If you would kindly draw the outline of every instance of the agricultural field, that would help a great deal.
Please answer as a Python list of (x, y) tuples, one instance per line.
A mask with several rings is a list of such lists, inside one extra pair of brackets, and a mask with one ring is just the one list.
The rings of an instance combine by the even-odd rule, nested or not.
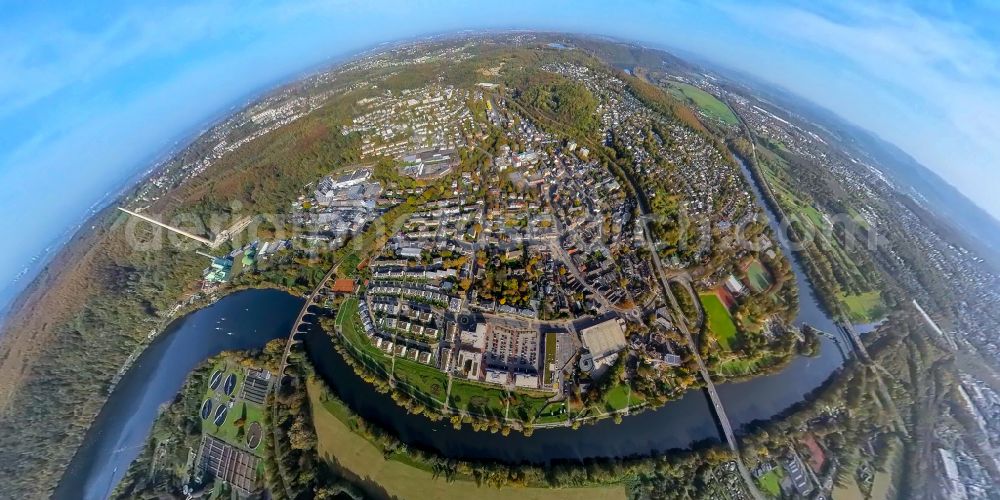
[(365, 484), (376, 484), (384, 495), (400, 498), (476, 498), (480, 500), (488, 500), (508, 498), (515, 496), (523, 500), (542, 499), (567, 500), (581, 498), (597, 500), (626, 498), (626, 487), (622, 485), (596, 487), (566, 488), (522, 487), (501, 489), (478, 486), (471, 477), (460, 476), (450, 481), (434, 474), (428, 466), (399, 453), (393, 454), (387, 459), (382, 450), (362, 436), (352, 431), (348, 423), (348, 411), (335, 401), (320, 401), (320, 390), (311, 381), (307, 386), (317, 438), (317, 451), (320, 457), (329, 462), (333, 468), (366, 478)]
[(728, 310), (715, 293), (700, 293), (699, 297), (705, 312), (708, 323), (708, 328), (715, 336), (720, 346), (724, 349), (730, 352), (733, 343), (736, 339), (738, 334), (736, 326)]
[(676, 82), (669, 82), (668, 89), (674, 96), (683, 101), (689, 101), (705, 113), (710, 116), (728, 125), (734, 125), (738, 124), (738, 120), (736, 116), (729, 107), (717, 98), (695, 86), (684, 83)]

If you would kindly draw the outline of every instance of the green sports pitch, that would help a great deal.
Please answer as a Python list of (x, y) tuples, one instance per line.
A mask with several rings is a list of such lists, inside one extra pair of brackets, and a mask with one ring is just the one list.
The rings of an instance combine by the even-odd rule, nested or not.
[(715, 335), (721, 347), (727, 351), (731, 350), (732, 344), (736, 339), (737, 335), (737, 329), (728, 310), (719, 298), (715, 293), (700, 293), (699, 297), (707, 317), (709, 330)]
[(751, 289), (755, 292), (760, 292), (767, 289), (771, 284), (770, 276), (768, 272), (760, 261), (753, 259), (745, 269), (746, 277)]

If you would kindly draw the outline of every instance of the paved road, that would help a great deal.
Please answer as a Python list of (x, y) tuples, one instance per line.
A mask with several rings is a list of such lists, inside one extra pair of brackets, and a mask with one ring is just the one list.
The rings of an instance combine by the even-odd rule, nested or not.
[(652, 214), (649, 208), (649, 204), (641, 185), (633, 176), (625, 174), (636, 195), (640, 214), (639, 220), (642, 225), (644, 237), (652, 258), (658, 281), (674, 312), (675, 323), (683, 335), (697, 363), (708, 393), (728, 446), (734, 453), (737, 466), (747, 489), (755, 499), (760, 500), (764, 498), (758, 489), (754, 480), (742, 460), (739, 450), (739, 446), (721, 400), (711, 379), (710, 374), (688, 329), (687, 321), (669, 287), (669, 281), (673, 278), (685, 286), (695, 299), (695, 304), (699, 311), (699, 323), (705, 320), (698, 304), (697, 296), (693, 291), (689, 276), (682, 276), (678, 273), (668, 273), (661, 262), (649, 223)]
[[(879, 395), (891, 411), (898, 431), (905, 436), (909, 435), (907, 427), (892, 399), (891, 394), (881, 375), (891, 376), (882, 366), (871, 358), (861, 339), (849, 321), (837, 322), (847, 334), (863, 363), (872, 367), (876, 382), (879, 388)], [(751, 146), (752, 168), (756, 168), (759, 164), (756, 152), (756, 147), (751, 130), (742, 117), (737, 112), (737, 116)], [(772, 207), (780, 216), (779, 223), (788, 219), (782, 208), (775, 203), (771, 203)], [(770, 187), (762, 181), (760, 189), (774, 198), (770, 193)]]
[[(644, 237), (649, 248), (660, 285), (669, 301), (674, 312), (675, 324), (684, 336), (689, 348), (697, 363), (711, 401), (729, 448), (734, 452), (738, 469), (750, 494), (756, 499), (764, 499), (749, 471), (744, 464), (740, 455), (738, 442), (714, 384), (687, 325), (687, 319), (682, 313), (680, 307), (670, 289), (667, 274), (664, 270), (652, 238), (652, 233), (648, 225), (648, 219), (643, 218)], [(694, 295), (689, 280), (678, 280)], [(699, 312), (699, 321), (704, 316)]]
[[(559, 256), (570, 272), (601, 304), (605, 310), (618, 312), (618, 313), (629, 316), (636, 320), (639, 320), (639, 311), (637, 307), (625, 308), (616, 305), (612, 303), (598, 290), (587, 282), (587, 281), (574, 264), (568, 252), (564, 249), (560, 240), (566, 236), (566, 232), (559, 217), (553, 217), (559, 237), (547, 243), (553, 253)], [(548, 188), (543, 190), (547, 204), (551, 207), (555, 206), (552, 202)]]

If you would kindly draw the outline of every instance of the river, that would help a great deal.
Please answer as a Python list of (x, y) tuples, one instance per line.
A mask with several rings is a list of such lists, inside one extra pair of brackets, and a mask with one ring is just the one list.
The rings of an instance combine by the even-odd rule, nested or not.
[[(568, 428), (538, 429), (530, 438), (513, 432), (510, 436), (472, 431), (466, 427), (456, 432), (447, 421), (433, 423), (422, 417), (409, 415), (386, 395), (378, 394), (360, 380), (331, 347), (325, 333), (315, 330), (304, 337), (307, 350), (317, 369), (343, 400), (361, 416), (391, 431), (406, 443), (454, 458), (487, 459), (516, 463), (523, 462), (542, 463), (557, 460), (645, 455), (676, 448), (684, 448), (701, 441), (719, 441), (721, 437), (704, 391), (692, 391), (660, 408), (625, 417), (621, 425), (607, 419), (573, 430)], [(762, 202), (762, 193), (745, 166), (740, 164), (786, 255), (790, 258), (797, 282), (800, 302), (796, 325), (807, 323), (834, 336), (837, 340), (821, 335), (819, 355), (812, 357), (797, 356), (779, 372), (745, 381), (716, 384), (735, 432), (745, 431), (747, 424), (773, 417), (801, 402), (825, 382), (842, 366), (844, 359), (841, 349), (850, 349), (835, 324), (823, 311), (798, 259), (790, 250), (787, 239), (780, 231), (775, 214)]]
[(733, 427), (738, 431), (741, 427), (756, 420), (768, 419), (800, 402), (812, 391), (824, 383), (844, 362), (842, 351), (848, 351), (852, 348), (834, 322), (824, 311), (797, 255), (793, 253), (787, 236), (781, 228), (777, 217), (767, 204), (763, 203), (764, 197), (761, 189), (743, 161), (737, 158), (740, 168), (751, 187), (757, 201), (768, 217), (769, 224), (786, 256), (790, 259), (799, 291), (799, 309), (795, 324), (801, 327), (805, 323), (833, 335), (836, 341), (826, 336), (820, 336), (821, 344), (818, 356), (812, 357), (797, 356), (779, 373), (754, 378), (747, 381), (721, 384), (717, 388)]
[(244, 350), (261, 348), (271, 339), (286, 337), (304, 300), (280, 291), (263, 289), (237, 292), (211, 305), (173, 321), (138, 357), (109, 397), (85, 436), (82, 444), (66, 470), (54, 494), (56, 499), (104, 499), (125, 473), (129, 465), (141, 451), (161, 407), (175, 397), (187, 376), (206, 359), (226, 350)]
[[(286, 335), (303, 301), (276, 290), (249, 290), (230, 295), (210, 306), (175, 321), (141, 355), (116, 388), (85, 437), (56, 492), (55, 498), (102, 498), (124, 474), (128, 465), (139, 453), (160, 407), (177, 393), (188, 373), (204, 360), (224, 350), (255, 349), (272, 339)], [(423, 417), (411, 415), (357, 377), (333, 349), (325, 333), (314, 329), (303, 336), (304, 344), (319, 373), (356, 413), (394, 433), (405, 443), (455, 458), (495, 460), (511, 463), (539, 463), (590, 458), (646, 455), (708, 441), (719, 441), (720, 435), (705, 393), (694, 390), (660, 408), (625, 417), (621, 425), (608, 419), (574, 430), (563, 428), (537, 430), (532, 436), (477, 433), (466, 427), (455, 431), (448, 421), (432, 422)], [(834, 335), (839, 341), (823, 336), (818, 357), (797, 357), (778, 373), (741, 382), (718, 384), (717, 388), (735, 430), (745, 432), (747, 424), (771, 418), (799, 403), (831, 377), (843, 363), (841, 348), (849, 349), (833, 322), (823, 312), (797, 258), (788, 249), (787, 240), (780, 236), (774, 214), (764, 207), (796, 274), (801, 299), (796, 324), (806, 323)], [(743, 167), (759, 201), (762, 193)]]

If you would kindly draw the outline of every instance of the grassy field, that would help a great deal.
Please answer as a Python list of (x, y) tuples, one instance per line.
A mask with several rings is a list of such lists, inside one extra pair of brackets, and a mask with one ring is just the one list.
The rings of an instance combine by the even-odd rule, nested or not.
[(511, 403), (509, 413), (509, 418), (517, 418), (523, 421), (535, 421), (539, 414), (549, 406), (548, 400), (552, 395), (543, 393), (537, 394), (530, 394), (521, 391), (510, 393)]
[(557, 338), (555, 333), (550, 332), (546, 334), (545, 343), (543, 382), (545, 384), (550, 384), (552, 379), (551, 365), (555, 362)]
[(730, 108), (713, 96), (697, 87), (688, 84), (677, 82), (669, 82), (669, 89), (672, 94), (682, 100), (690, 101), (708, 115), (723, 122), (728, 125), (736, 125), (739, 121)]
[(609, 412), (621, 410), (629, 406), (630, 402), (630, 396), (629, 398), (630, 389), (625, 383), (614, 385), (604, 396), (602, 402), (603, 410)]
[(540, 410), (535, 420), (536, 423), (547, 423), (562, 422), (568, 419), (567, 407), (565, 402), (561, 401), (560, 402), (550, 403), (548, 404)]
[[(850, 289), (868, 289), (878, 287), (878, 283), (859, 268), (856, 258), (852, 256), (842, 243), (830, 236), (830, 224), (817, 208), (813, 199), (790, 186), (789, 178), (794, 175), (794, 170), (784, 159), (765, 148), (758, 150), (763, 160), (761, 170), (779, 203), (790, 219), (799, 223), (805, 233), (813, 238), (820, 250), (819, 255), (834, 268), (840, 268), (839, 276), (831, 275), (829, 279), (836, 281), (844, 290), (851, 283), (858, 284)], [(852, 322), (871, 322), (880, 319), (884, 312), (877, 292), (867, 292), (854, 295), (841, 295), (837, 297)], [(857, 215), (857, 211), (849, 207), (848, 211), (859, 225), (867, 226), (863, 219)]]
[(407, 391), (412, 395), (418, 397), (427, 404), (436, 407), (440, 407), (440, 403), (445, 401), (447, 390), (447, 375), (436, 368), (406, 359), (396, 358), (393, 373), (396, 380), (405, 384)]
[(359, 322), (358, 309), (358, 298), (351, 297), (345, 300), (341, 305), (337, 313), (336, 324), (340, 326), (342, 333), (352, 345), (366, 351), (373, 351), (381, 354), (381, 352), (370, 343), (364, 334), (363, 327)]
[(701, 293), (699, 297), (706, 314), (709, 329), (716, 337), (721, 347), (726, 350), (731, 350), (731, 346), (737, 335), (737, 329), (728, 311), (716, 294), (712, 293)]
[(729, 376), (743, 376), (754, 373), (757, 369), (759, 363), (755, 360), (737, 359), (724, 361), (718, 365), (718, 370), (722, 375)]
[(784, 474), (782, 469), (779, 465), (766, 474), (760, 477), (757, 481), (761, 488), (761, 490), (770, 496), (776, 498), (780, 496), (780, 480)]
[(453, 380), (449, 404), (454, 407), (481, 415), (494, 415), (500, 417), (505, 415), (506, 407), (507, 391), (499, 388), (491, 387), (472, 382), (456, 380)]
[(760, 261), (754, 259), (749, 265), (746, 270), (746, 276), (751, 289), (756, 292), (760, 292), (767, 289), (771, 284), (770, 276), (768, 272)]
[(851, 321), (864, 323), (876, 321), (884, 316), (885, 309), (878, 291), (872, 291), (854, 295), (841, 294), (839, 298), (846, 308)]
[(355, 356), (360, 361), (370, 368), (387, 377), (391, 369), (391, 361), (387, 355), (373, 345), (365, 335), (358, 314), (358, 299), (353, 297), (344, 301), (337, 312), (336, 324), (340, 325), (343, 336), (354, 349), (361, 352), (362, 356)]
[(347, 411), (336, 402), (323, 402), (319, 400), (320, 389), (309, 383), (308, 390), (317, 437), (317, 453), (336, 468), (358, 477), (365, 479), (364, 483), (385, 490), (369, 492), (401, 498), (475, 498), (479, 500), (489, 500), (516, 497), (523, 500), (538, 499), (566, 499), (587, 498), (593, 500), (626, 498), (626, 488), (622, 486), (553, 489), (521, 487), (503, 489), (479, 487), (472, 481), (462, 478), (447, 483), (443, 478), (436, 478), (420, 464), (413, 464), (405, 457), (394, 455), (387, 461), (383, 456), (383, 452), (363, 437), (353, 432), (346, 423)]

